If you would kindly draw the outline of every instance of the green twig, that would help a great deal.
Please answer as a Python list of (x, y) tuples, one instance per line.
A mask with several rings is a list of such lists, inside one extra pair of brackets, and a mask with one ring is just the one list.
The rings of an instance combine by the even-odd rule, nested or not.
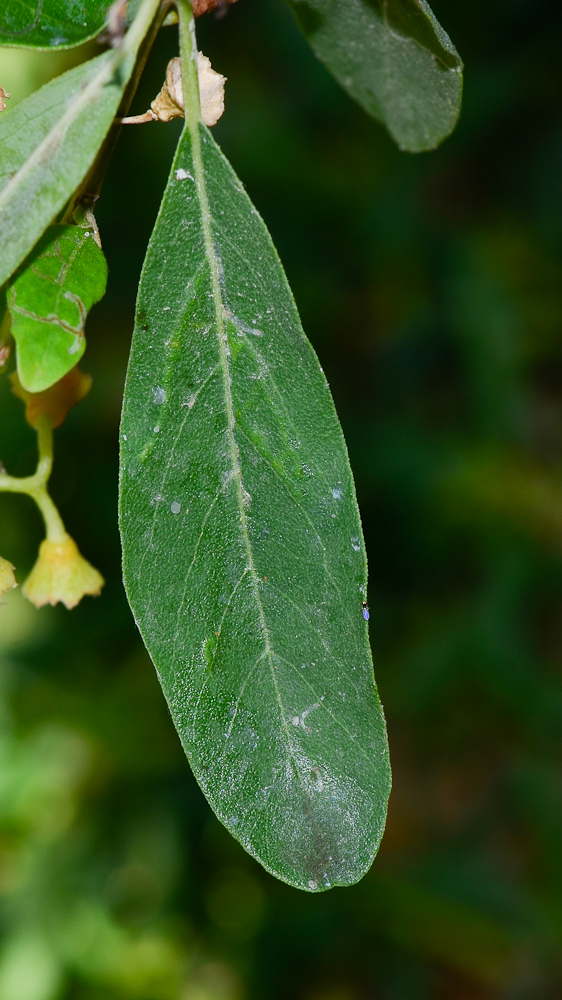
[(47, 485), (51, 473), (53, 461), (53, 434), (52, 429), (46, 417), (40, 417), (37, 428), (39, 457), (35, 473), (27, 477), (14, 477), (4, 473), (0, 474), (0, 491), (27, 494), (34, 500), (42, 514), (45, 523), (47, 539), (52, 542), (59, 544), (67, 540), (68, 536), (59, 513), (48, 492)]

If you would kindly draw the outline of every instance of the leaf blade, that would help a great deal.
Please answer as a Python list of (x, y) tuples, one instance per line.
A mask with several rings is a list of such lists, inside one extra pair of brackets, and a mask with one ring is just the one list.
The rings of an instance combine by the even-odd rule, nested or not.
[(26, 47), (43, 49), (66, 48), (78, 45), (99, 33), (104, 25), (111, 0), (85, 0), (79, 5), (67, 0), (47, 0), (47, 4), (40, 0), (4, 0), (0, 14), (0, 45)]
[(462, 91), (462, 62), (450, 39), (434, 16), (426, 0), (288, 0), (299, 24), (318, 58), (324, 63), (345, 90), (370, 114), (384, 124), (401, 149), (416, 152), (434, 149), (453, 129), (459, 116)]
[(11, 330), (17, 345), (17, 364), (19, 380), (25, 390), (36, 393), (43, 391), (59, 380), (78, 363), (85, 350), (84, 328), (87, 314), (92, 305), (104, 296), (107, 279), (107, 264), (102, 251), (95, 241), (91, 230), (81, 226), (54, 225), (48, 228), (21, 272), (9, 286), (8, 301), (11, 317)]
[(63, 74), (0, 117), (0, 240), (3, 250), (0, 262), (0, 284), (7, 280), (27, 255), (53, 218), (64, 206), (89, 169), (111, 125), (122, 94), (125, 80), (117, 82), (110, 72), (112, 53), (108, 52)]
[(326, 381), (300, 325), (295, 306), (267, 231), (208, 131), (202, 128), (200, 142), (185, 129), (143, 270), (123, 411), (120, 517), (125, 585), (135, 617), (154, 661), (178, 732), (197, 778), (220, 820), (269, 871), (295, 886), (312, 891), (356, 881), (369, 868), (382, 835), (390, 781), (384, 720), (376, 692), (361, 599), (366, 583), (366, 562), (352, 478), (341, 432)]
[(88, 172), (112, 124), (144, 39), (158, 20), (158, 0), (142, 0), (135, 18), (120, 48), (109, 51), (63, 74), (0, 116), (0, 245), (2, 249), (0, 260), (0, 286), (11, 276), (53, 219), (71, 197)]

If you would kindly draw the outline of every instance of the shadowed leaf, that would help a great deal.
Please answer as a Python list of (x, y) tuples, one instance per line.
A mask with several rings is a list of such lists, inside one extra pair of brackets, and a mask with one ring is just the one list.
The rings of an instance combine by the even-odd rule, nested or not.
[(459, 115), (462, 90), (462, 62), (450, 40), (437, 21), (425, 0), (289, 0), (298, 22), (319, 59), (323, 61), (346, 91), (371, 115), (384, 123), (399, 146), (406, 151), (416, 152), (434, 148), (452, 131)]

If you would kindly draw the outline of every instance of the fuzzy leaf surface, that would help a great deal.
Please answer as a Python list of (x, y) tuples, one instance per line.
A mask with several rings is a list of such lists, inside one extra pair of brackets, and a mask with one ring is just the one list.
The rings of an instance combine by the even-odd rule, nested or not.
[(83, 0), (79, 3), (74, 0), (3, 0), (0, 11), (0, 45), (19, 46), (33, 48), (64, 48), (77, 45), (100, 32), (105, 22), (107, 13), (112, 0)]
[(453, 130), (459, 115), (462, 95), (462, 62), (450, 39), (438, 22), (425, 0), (289, 0), (298, 22), (318, 58), (325, 64), (345, 90), (370, 114), (384, 124), (401, 149), (412, 152), (434, 149)]
[(385, 724), (374, 681), (367, 626), (361, 613), (368, 573), (360, 520), (345, 444), (325, 376), (304, 333), (280, 263), (264, 224), (206, 128), (184, 132), (143, 267), (121, 430), (120, 520), (125, 584), (134, 615), (157, 670), (175, 724), (195, 774), (217, 817), (266, 869), (292, 885), (312, 892), (357, 881), (369, 869), (383, 833), (390, 780)]
[(70, 198), (88, 171), (112, 123), (134, 64), (134, 53), (125, 56), (116, 68), (119, 53), (107, 52), (61, 75), (0, 116), (0, 286), (8, 279), (28, 254), (47, 227)]
[(104, 295), (107, 279), (107, 265), (103, 252), (95, 241), (92, 230), (79, 226), (53, 225), (46, 231), (29, 259), (8, 290), (8, 303), (11, 315), (11, 328), (17, 347), (17, 365), (20, 382), (26, 390), (36, 393), (49, 388), (77, 364), (85, 350), (84, 328), (88, 310)]

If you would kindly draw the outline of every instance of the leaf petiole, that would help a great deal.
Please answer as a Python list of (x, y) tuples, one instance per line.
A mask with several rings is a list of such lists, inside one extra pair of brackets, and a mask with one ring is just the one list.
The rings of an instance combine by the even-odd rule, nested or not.
[(185, 118), (186, 124), (191, 131), (197, 130), (201, 118), (200, 113), (199, 83), (197, 65), (197, 47), (193, 9), (189, 0), (178, 0), (177, 7), (179, 19), (180, 53)]

